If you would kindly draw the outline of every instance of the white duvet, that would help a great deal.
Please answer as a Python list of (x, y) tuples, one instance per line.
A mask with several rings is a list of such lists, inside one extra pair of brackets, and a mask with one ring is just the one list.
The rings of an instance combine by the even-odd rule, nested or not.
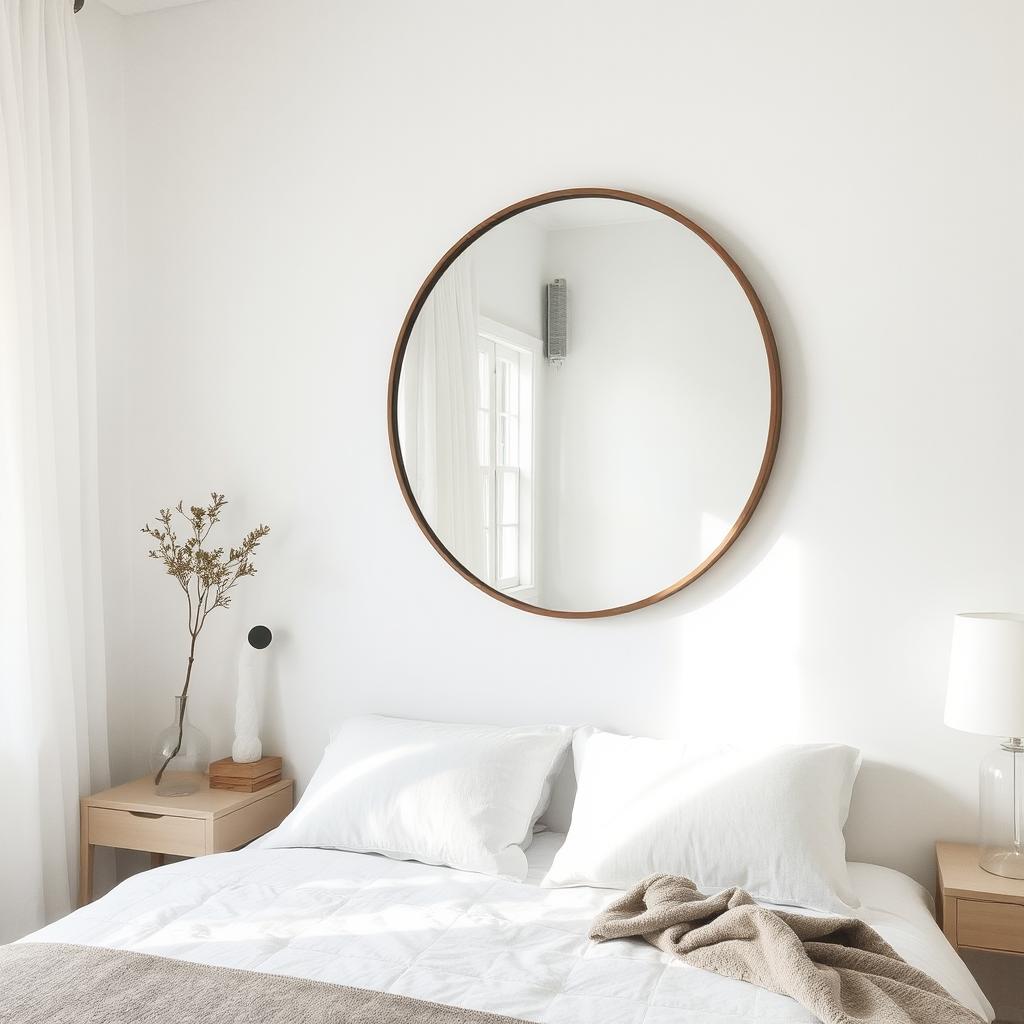
[[(373, 855), (309, 849), (251, 849), (171, 864), (130, 878), (100, 900), (26, 938), (127, 949), (202, 963), (317, 979), (554, 1024), (739, 1024), (744, 1021), (795, 1024), (816, 1019), (788, 998), (683, 965), (639, 939), (592, 944), (586, 935), (592, 918), (618, 894), (610, 889), (543, 889), (537, 886), (563, 837), (549, 832), (537, 837), (529, 850), (531, 872), (526, 884)], [(851, 864), (852, 880), (864, 904), (857, 914), (876, 928), (909, 962), (927, 972), (973, 1010), (991, 1021), (992, 1008), (931, 917), (929, 896), (917, 883), (897, 872), (872, 865)]]

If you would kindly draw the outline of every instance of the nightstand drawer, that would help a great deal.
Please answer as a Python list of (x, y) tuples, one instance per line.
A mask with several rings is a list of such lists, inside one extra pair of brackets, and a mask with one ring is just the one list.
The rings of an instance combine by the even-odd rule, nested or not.
[(212, 848), (206, 852), (223, 852), (236, 849), (278, 826), (292, 809), (293, 797), (291, 785), (214, 820)]
[(88, 837), (90, 844), (184, 856), (200, 856), (206, 852), (205, 823), (203, 819), (96, 807), (90, 807)]
[(957, 941), (959, 945), (982, 949), (1024, 953), (1024, 905), (958, 899), (957, 904)]

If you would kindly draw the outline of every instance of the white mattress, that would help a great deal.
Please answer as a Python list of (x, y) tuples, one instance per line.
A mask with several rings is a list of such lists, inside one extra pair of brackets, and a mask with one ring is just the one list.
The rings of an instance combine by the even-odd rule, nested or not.
[[(683, 965), (639, 939), (593, 944), (587, 938), (588, 924), (617, 893), (594, 888), (544, 889), (537, 886), (563, 837), (547, 832), (537, 837), (529, 850), (530, 874), (526, 884), (372, 855), (316, 850), (247, 850), (176, 863), (131, 877), (103, 898), (22, 940), (77, 943), (134, 950), (191, 961), (308, 978), (395, 993), (550, 1024), (739, 1024), (744, 1021), (794, 1024), (816, 1020), (790, 999)], [(860, 913), (911, 963), (925, 970), (970, 1008), (991, 1021), (992, 1008), (931, 917), (928, 893), (908, 877), (886, 868), (853, 863), (851, 876), (864, 904)]]

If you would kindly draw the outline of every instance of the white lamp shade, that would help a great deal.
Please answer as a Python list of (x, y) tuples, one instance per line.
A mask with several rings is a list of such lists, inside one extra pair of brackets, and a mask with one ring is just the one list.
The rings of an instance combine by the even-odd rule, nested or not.
[(995, 736), (1024, 737), (1024, 615), (1009, 613), (963, 613), (955, 616), (948, 688), (944, 720), (947, 725), (960, 730)]

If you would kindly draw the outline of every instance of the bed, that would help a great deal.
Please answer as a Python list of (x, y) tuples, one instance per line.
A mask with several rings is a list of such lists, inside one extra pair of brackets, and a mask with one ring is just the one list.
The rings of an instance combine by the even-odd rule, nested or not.
[[(21, 941), (81, 944), (136, 951), (187, 961), (325, 981), (391, 993), (548, 1024), (738, 1024), (745, 1021), (791, 1024), (816, 1020), (791, 999), (683, 965), (641, 940), (624, 940), (595, 944), (586, 937), (591, 920), (619, 893), (603, 887), (542, 888), (539, 884), (565, 838), (557, 832), (539, 834), (527, 851), (529, 871), (525, 882), (375, 855), (315, 849), (272, 849), (265, 842), (242, 851), (179, 862), (134, 876), (97, 901)], [(875, 927), (907, 961), (930, 974), (970, 1009), (991, 1022), (992, 1008), (933, 920), (929, 895), (916, 882), (892, 869), (853, 863), (849, 870), (862, 904), (856, 914)]]

